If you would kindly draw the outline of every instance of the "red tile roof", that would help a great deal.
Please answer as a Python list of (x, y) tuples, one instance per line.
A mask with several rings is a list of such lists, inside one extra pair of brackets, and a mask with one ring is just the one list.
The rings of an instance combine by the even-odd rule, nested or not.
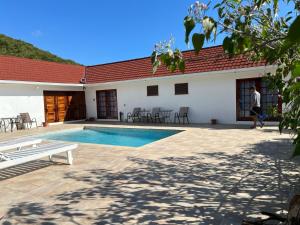
[[(86, 67), (86, 75), (87, 83), (97, 83), (126, 80), (146, 78), (183, 74), (181, 72), (177, 71), (173, 73), (170, 72), (162, 65), (153, 76), (151, 61), (149, 57), (146, 58), (135, 59), (126, 61), (90, 66)], [(203, 48), (197, 57), (193, 51), (187, 51), (183, 52), (183, 55), (186, 60), (186, 69), (185, 74), (197, 73), (215, 71), (227, 70), (260, 66), (264, 66), (265, 62), (255, 62), (251, 61), (245, 56), (238, 56), (230, 59), (223, 51), (222, 46), (215, 46), (213, 47)]]
[[(169, 76), (182, 74), (179, 70), (173, 73), (169, 72), (164, 66), (160, 67), (154, 75), (152, 72), (152, 67), (150, 57), (105, 64), (84, 67), (84, 66), (57, 63), (9, 56), (0, 56), (0, 80), (30, 81), (35, 82), (64, 83), (79, 84), (81, 78), (85, 76), (88, 83), (98, 83), (147, 78), (163, 76)], [(198, 56), (192, 51), (187, 51), (183, 52), (184, 57), (186, 60), (186, 69), (185, 74), (206, 72), (227, 70), (260, 66), (264, 66), (265, 62), (255, 62), (251, 61), (245, 56), (238, 56), (230, 59), (223, 51), (222, 46), (216, 46), (202, 49)]]
[(35, 82), (40, 82), (63, 83), (70, 83), (79, 84), (82, 77), (84, 77), (85, 71), (85, 67), (83, 66), (58, 63), (29, 59), (10, 56), (0, 56), (0, 80), (28, 81)]

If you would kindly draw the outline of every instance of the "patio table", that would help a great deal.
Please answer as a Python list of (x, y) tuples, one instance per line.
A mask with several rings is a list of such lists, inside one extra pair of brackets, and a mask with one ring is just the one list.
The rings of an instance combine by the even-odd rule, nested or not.
[(164, 121), (164, 122), (169, 123), (167, 122), (171, 122), (171, 113), (174, 111), (172, 110), (160, 110), (160, 114), (161, 114)]
[(139, 111), (141, 122), (148, 122), (148, 117), (147, 114), (151, 111), (149, 110), (144, 109), (144, 110)]

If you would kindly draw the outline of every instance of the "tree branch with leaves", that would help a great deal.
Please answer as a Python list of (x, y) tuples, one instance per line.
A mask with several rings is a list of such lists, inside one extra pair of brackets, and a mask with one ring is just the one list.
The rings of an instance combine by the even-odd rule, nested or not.
[[(287, 130), (291, 131), (293, 138), (295, 148), (294, 155), (300, 155), (300, 15), (300, 0), (224, 0), (214, 5), (210, 1), (206, 4), (197, 1), (189, 7), (187, 15), (183, 21), (185, 28), (185, 43), (190, 44), (190, 38), (196, 55), (198, 54), (206, 42), (215, 41), (220, 34), (226, 34), (222, 44), (225, 53), (230, 57), (241, 54), (247, 55), (251, 61), (265, 61), (267, 64), (276, 66), (276, 72), (265, 74), (270, 87), (277, 90), (284, 106), (279, 127), (280, 131)], [(178, 69), (184, 73), (185, 67), (185, 61), (179, 49), (174, 49), (174, 44), (172, 41), (172, 45), (156, 46), (152, 54), (152, 60), (153, 72), (156, 72), (157, 68), (163, 64), (172, 72)], [(216, 10), (217, 16), (208, 16), (208, 9)], [(287, 11), (281, 13), (279, 6)]]

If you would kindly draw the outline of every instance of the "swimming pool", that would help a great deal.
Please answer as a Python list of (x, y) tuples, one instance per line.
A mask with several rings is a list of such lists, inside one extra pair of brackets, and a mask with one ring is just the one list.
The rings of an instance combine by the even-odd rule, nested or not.
[(83, 129), (77, 130), (63, 131), (52, 133), (47, 134), (40, 136), (43, 138), (53, 140), (88, 143), (120, 146), (139, 147), (150, 143), (173, 135), (182, 131), (180, 130), (174, 130), (152, 129), (144, 129), (122, 128), (114, 128), (92, 127), (86, 127)]

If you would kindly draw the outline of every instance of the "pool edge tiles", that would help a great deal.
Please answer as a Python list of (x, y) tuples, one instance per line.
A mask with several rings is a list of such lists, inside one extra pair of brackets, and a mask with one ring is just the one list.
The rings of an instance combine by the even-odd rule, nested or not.
[(51, 140), (63, 141), (90, 144), (117, 146), (132, 147), (138, 148), (157, 141), (170, 137), (183, 131), (178, 129), (162, 129), (140, 128), (109, 127), (85, 126), (81, 129), (78, 129), (55, 132), (51, 132), (40, 136), (46, 139)]
[(135, 127), (121, 126), (90, 126), (84, 125), (82, 129), (98, 130), (105, 129), (120, 129), (118, 130), (125, 129), (129, 130), (150, 131), (173, 131), (177, 133), (179, 133), (185, 131), (185, 129), (178, 129), (178, 127), (172, 128), (168, 127), (164, 128), (163, 127), (157, 128), (147, 127), (133, 126)]

